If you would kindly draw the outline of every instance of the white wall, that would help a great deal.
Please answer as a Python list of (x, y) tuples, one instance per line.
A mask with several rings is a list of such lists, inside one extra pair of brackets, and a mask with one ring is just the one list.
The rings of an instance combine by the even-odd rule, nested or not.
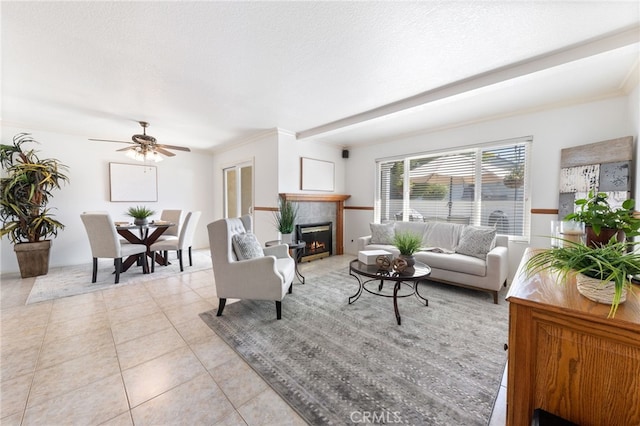
[[(629, 97), (624, 96), (585, 104), (537, 112), (414, 136), (378, 145), (352, 149), (346, 172), (346, 192), (352, 195), (347, 205), (364, 206), (373, 206), (375, 189), (375, 159), (386, 157), (462, 147), (469, 145), (531, 135), (533, 139), (531, 158), (531, 208), (548, 209), (558, 209), (560, 149), (567, 147), (591, 143), (614, 138), (632, 135), (637, 137), (639, 127), (630, 118)], [(368, 223), (374, 220), (372, 211), (348, 210), (345, 225), (345, 252), (356, 253), (355, 238), (370, 234)], [(548, 247), (549, 223), (556, 215), (532, 215), (531, 246)], [(527, 245), (526, 243), (510, 243), (510, 267), (513, 274)]]
[[(80, 217), (81, 212), (91, 210), (107, 210), (115, 220), (130, 220), (123, 212), (131, 205), (146, 205), (158, 213), (152, 218), (159, 218), (161, 209), (201, 210), (202, 216), (197, 227), (194, 248), (208, 247), (205, 224), (213, 218), (214, 199), (211, 190), (213, 175), (211, 167), (212, 155), (195, 152), (177, 152), (176, 156), (157, 163), (158, 187), (158, 201), (141, 203), (129, 202), (109, 202), (109, 162), (143, 164), (135, 162), (116, 150), (123, 147), (117, 144), (91, 141), (79, 136), (50, 133), (31, 129), (2, 126), (2, 143), (10, 143), (14, 135), (21, 132), (30, 133), (40, 144), (35, 147), (43, 158), (54, 157), (69, 166), (70, 183), (55, 193), (50, 206), (55, 208), (56, 218), (66, 226), (53, 241), (50, 267), (87, 263), (91, 261), (90, 248)], [(1, 273), (16, 272), (18, 268), (12, 246), (6, 236), (1, 243)]]

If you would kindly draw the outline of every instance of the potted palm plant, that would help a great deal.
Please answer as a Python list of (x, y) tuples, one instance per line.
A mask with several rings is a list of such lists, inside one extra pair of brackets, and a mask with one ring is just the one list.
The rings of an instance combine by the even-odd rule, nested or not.
[(274, 214), (275, 225), (281, 235), (281, 241), (284, 243), (291, 243), (293, 239), (292, 236), (294, 229), (298, 210), (298, 206), (292, 202), (282, 197), (280, 197), (278, 202), (279, 206), (277, 211)]
[(134, 218), (134, 224), (139, 226), (143, 226), (148, 224), (148, 218), (156, 213), (155, 211), (148, 208), (144, 206), (134, 206), (136, 207), (131, 207), (124, 213), (127, 215)]
[(631, 250), (639, 242), (619, 242), (612, 238), (608, 244), (591, 246), (568, 240), (563, 240), (563, 246), (537, 252), (528, 259), (525, 265), (525, 270), (529, 276), (546, 269), (551, 269), (559, 272), (559, 279), (564, 282), (570, 274), (575, 274), (578, 291), (584, 296), (594, 301), (611, 305), (609, 317), (614, 316), (619, 304), (626, 300), (626, 293), (631, 287), (631, 277), (640, 274), (640, 253)]
[(27, 133), (21, 133), (14, 136), (12, 145), (0, 144), (0, 162), (5, 175), (0, 180), (0, 219), (2, 223), (0, 230), (0, 237), (7, 236), (14, 246), (22, 278), (48, 274), (48, 269), (51, 241), (47, 238), (57, 236), (57, 231), (65, 226), (56, 219), (48, 206), (53, 190), (61, 188), (61, 184), (68, 182), (69, 178), (65, 173), (69, 168), (55, 159), (40, 159), (34, 149), (27, 150), (22, 147), (26, 143), (38, 143)]
[(608, 194), (601, 192), (596, 192), (592, 190), (588, 194), (587, 198), (575, 200), (575, 205), (579, 207), (578, 211), (569, 214), (565, 216), (564, 220), (570, 221), (583, 222), (585, 226), (587, 241), (587, 245), (592, 245), (596, 244), (600, 245), (607, 244), (611, 237), (616, 236), (618, 241), (624, 241), (625, 236), (629, 238), (640, 235), (640, 220), (634, 216), (635, 200), (629, 199), (625, 200), (620, 208), (615, 208), (611, 207), (608, 201)]

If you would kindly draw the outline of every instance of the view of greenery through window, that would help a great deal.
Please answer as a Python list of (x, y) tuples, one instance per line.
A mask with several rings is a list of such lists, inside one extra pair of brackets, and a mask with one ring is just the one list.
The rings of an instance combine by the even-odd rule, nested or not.
[(402, 221), (440, 221), (489, 226), (496, 226), (498, 233), (516, 236), (528, 236), (528, 216), (526, 211), (527, 189), (525, 182), (528, 153), (531, 137), (458, 151), (407, 157), (400, 159), (378, 161), (378, 190), (376, 206), (376, 218), (382, 222), (391, 220)]

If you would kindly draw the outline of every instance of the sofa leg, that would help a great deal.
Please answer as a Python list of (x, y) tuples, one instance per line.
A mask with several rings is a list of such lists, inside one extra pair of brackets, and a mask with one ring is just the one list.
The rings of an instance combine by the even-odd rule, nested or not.
[(217, 316), (221, 316), (226, 303), (226, 298), (220, 298), (218, 310), (217, 312)]
[(281, 301), (277, 301), (275, 302), (276, 306), (277, 320), (280, 320), (281, 318), (282, 307), (282, 303)]
[(290, 294), (292, 294), (293, 286), (293, 282), (292, 282), (289, 287), (288, 292)]
[(494, 304), (499, 304), (498, 299), (498, 291), (492, 291), (494, 302)]
[(507, 280), (505, 280), (505, 283), (504, 281), (503, 285), (506, 289), (507, 285)]

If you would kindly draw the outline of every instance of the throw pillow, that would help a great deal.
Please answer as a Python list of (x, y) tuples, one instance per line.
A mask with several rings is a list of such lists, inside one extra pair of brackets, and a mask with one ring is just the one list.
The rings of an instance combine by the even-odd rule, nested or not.
[(459, 243), (455, 251), (458, 253), (475, 257), (482, 259), (486, 259), (487, 253), (493, 248), (496, 232), (495, 228), (491, 228), (470, 226), (465, 226), (461, 234)]
[(379, 244), (392, 245), (394, 238), (395, 234), (394, 227), (394, 222), (380, 224), (370, 223), (371, 235), (371, 244)]
[(250, 259), (264, 256), (264, 252), (254, 233), (241, 233), (233, 235), (232, 240), (233, 248), (238, 260)]

